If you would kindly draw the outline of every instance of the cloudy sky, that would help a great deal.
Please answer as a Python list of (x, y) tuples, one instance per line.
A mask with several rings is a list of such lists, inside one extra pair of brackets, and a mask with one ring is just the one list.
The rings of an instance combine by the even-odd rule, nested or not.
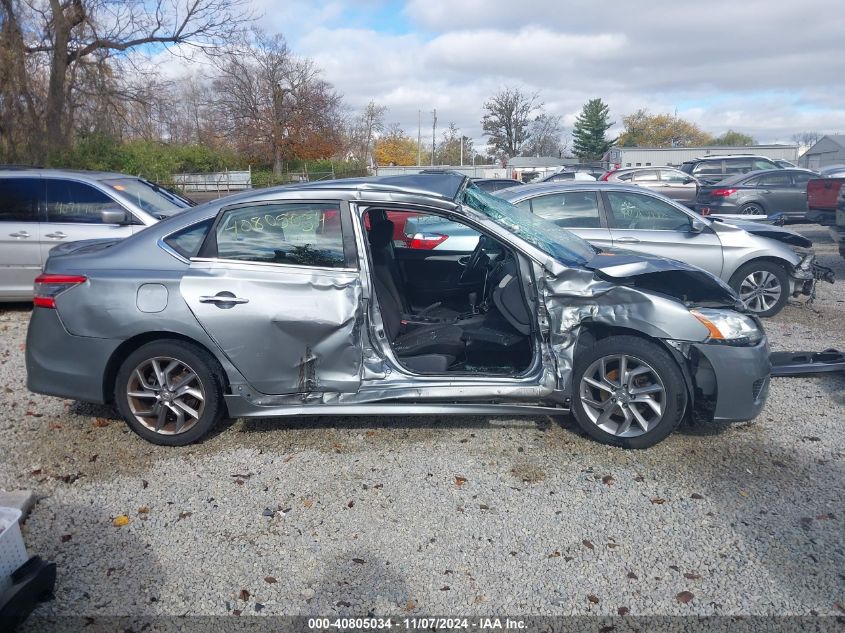
[(416, 134), (418, 109), (422, 111), (423, 134), (430, 134), (431, 110), (436, 108), (440, 127), (452, 121), (482, 145), (480, 122), (483, 101), (503, 86), (516, 86), (539, 93), (548, 111), (562, 115), (567, 131), (586, 99), (600, 97), (609, 103), (614, 121), (641, 107), (654, 112), (675, 112), (715, 134), (732, 127), (751, 134), (762, 142), (789, 142), (793, 133), (802, 131), (845, 132), (845, 46), (841, 0), (704, 0), (650, 0), (646, 2), (585, 0), (407, 0), (403, 2), (375, 0), (250, 0), (265, 31), (283, 33), (295, 53), (314, 58), (353, 110), (372, 100), (389, 107), (388, 122), (399, 122), (410, 134)]

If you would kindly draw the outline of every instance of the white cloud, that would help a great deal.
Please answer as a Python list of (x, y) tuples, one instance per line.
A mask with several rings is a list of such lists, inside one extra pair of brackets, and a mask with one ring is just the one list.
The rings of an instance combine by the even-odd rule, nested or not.
[(416, 130), (418, 109), (423, 112), (423, 127), (430, 134), (430, 111), (436, 107), (441, 126), (453, 121), (482, 145), (480, 123), (483, 102), (505, 84), (539, 92), (549, 112), (561, 115), (569, 128), (586, 99), (600, 97), (610, 104), (612, 117), (621, 125), (622, 116), (641, 108), (678, 114), (717, 134), (731, 127), (750, 133), (761, 141), (788, 140), (793, 132), (810, 129), (825, 131), (845, 130), (845, 87), (839, 79), (845, 74), (839, 0), (811, 0), (793, 3), (764, 0), (711, 0), (705, 4), (675, 0), (606, 3), (587, 0), (515, 2), (508, 0), (407, 0), (400, 28), (386, 29), (367, 24), (367, 18), (390, 4), (374, 0), (313, 2), (304, 0), (252, 0), (255, 8), (266, 13), (259, 25), (271, 32), (282, 32), (297, 53), (314, 58), (354, 110), (373, 100), (389, 107), (388, 121), (401, 123), (412, 135)]

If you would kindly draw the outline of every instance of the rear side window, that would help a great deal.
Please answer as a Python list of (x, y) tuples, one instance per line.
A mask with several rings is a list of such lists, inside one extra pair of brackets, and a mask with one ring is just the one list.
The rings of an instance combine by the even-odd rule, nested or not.
[[(745, 173), (752, 170), (752, 163), (751, 159), (744, 158), (740, 159), (725, 159), (725, 174), (729, 175)], [(770, 166), (766, 164), (765, 168), (769, 168)]]
[(596, 192), (568, 192), (542, 196), (532, 199), (531, 206), (533, 213), (558, 225), (565, 228), (601, 228), (597, 196)]
[(224, 211), (215, 229), (216, 256), (223, 259), (251, 262), (338, 268), (346, 267), (341, 226), (340, 207), (334, 204), (318, 203), (314, 204), (268, 204), (240, 207)]
[(100, 213), (105, 210), (125, 210), (119, 204), (105, 194), (88, 184), (76, 181), (57, 179), (46, 179), (46, 198), (47, 222), (102, 224)]
[(779, 172), (777, 173), (771, 173), (760, 176), (759, 185), (763, 186), (786, 187), (791, 186), (791, 181), (788, 172)]
[(685, 173), (679, 171), (671, 170), (661, 170), (660, 172), (662, 181), (677, 184), (682, 184), (686, 183), (689, 178)]
[(805, 172), (793, 172), (793, 177), (795, 185), (799, 187), (804, 187), (810, 179), (816, 177), (816, 175)]
[(644, 170), (633, 174), (633, 182), (658, 182), (658, 174), (657, 170)]
[(0, 183), (0, 222), (39, 222), (39, 205), (43, 195), (43, 181), (38, 178), (1, 178)]
[(697, 164), (691, 172), (696, 175), (706, 176), (711, 175), (721, 175), (723, 172), (723, 163), (720, 161), (704, 161)]
[(187, 227), (170, 235), (164, 239), (164, 243), (184, 258), (189, 259), (195, 255), (213, 222), (212, 218)]

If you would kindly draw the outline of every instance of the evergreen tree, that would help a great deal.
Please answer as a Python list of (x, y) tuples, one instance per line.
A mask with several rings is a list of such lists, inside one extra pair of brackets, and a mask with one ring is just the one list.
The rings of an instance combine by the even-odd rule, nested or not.
[(600, 160), (617, 139), (607, 140), (606, 131), (616, 123), (609, 121), (609, 107), (600, 98), (590, 99), (584, 106), (581, 112), (576, 119), (573, 129), (572, 137), (574, 142), (573, 149), (576, 156), (585, 161), (591, 161)]

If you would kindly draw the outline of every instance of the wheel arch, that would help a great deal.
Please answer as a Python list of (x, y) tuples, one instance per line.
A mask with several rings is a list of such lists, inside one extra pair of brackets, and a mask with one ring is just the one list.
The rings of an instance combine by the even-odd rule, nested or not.
[(598, 321), (589, 320), (582, 323), (581, 329), (575, 349), (575, 355), (579, 354), (578, 349), (613, 336), (632, 336), (657, 345), (669, 354), (680, 370), (684, 380), (687, 401), (686, 406), (686, 416), (695, 408), (695, 384), (690, 369), (689, 362), (678, 349), (669, 344), (663, 339), (649, 335), (639, 330), (619, 326)]
[(122, 342), (114, 351), (107, 362), (103, 377), (102, 389), (104, 402), (111, 404), (114, 402), (114, 388), (118, 370), (125, 359), (136, 350), (147, 343), (168, 340), (176, 340), (191, 344), (206, 352), (218, 365), (224, 392), (229, 389), (229, 376), (214, 351), (195, 339), (180, 333), (172, 331), (156, 331), (137, 334)]
[(768, 262), (782, 267), (789, 276), (794, 272), (794, 265), (790, 262), (780, 257), (769, 255), (757, 255), (755, 254), (740, 263), (736, 266), (729, 279), (729, 284), (733, 281), (739, 271), (743, 268), (750, 264), (760, 262)]

